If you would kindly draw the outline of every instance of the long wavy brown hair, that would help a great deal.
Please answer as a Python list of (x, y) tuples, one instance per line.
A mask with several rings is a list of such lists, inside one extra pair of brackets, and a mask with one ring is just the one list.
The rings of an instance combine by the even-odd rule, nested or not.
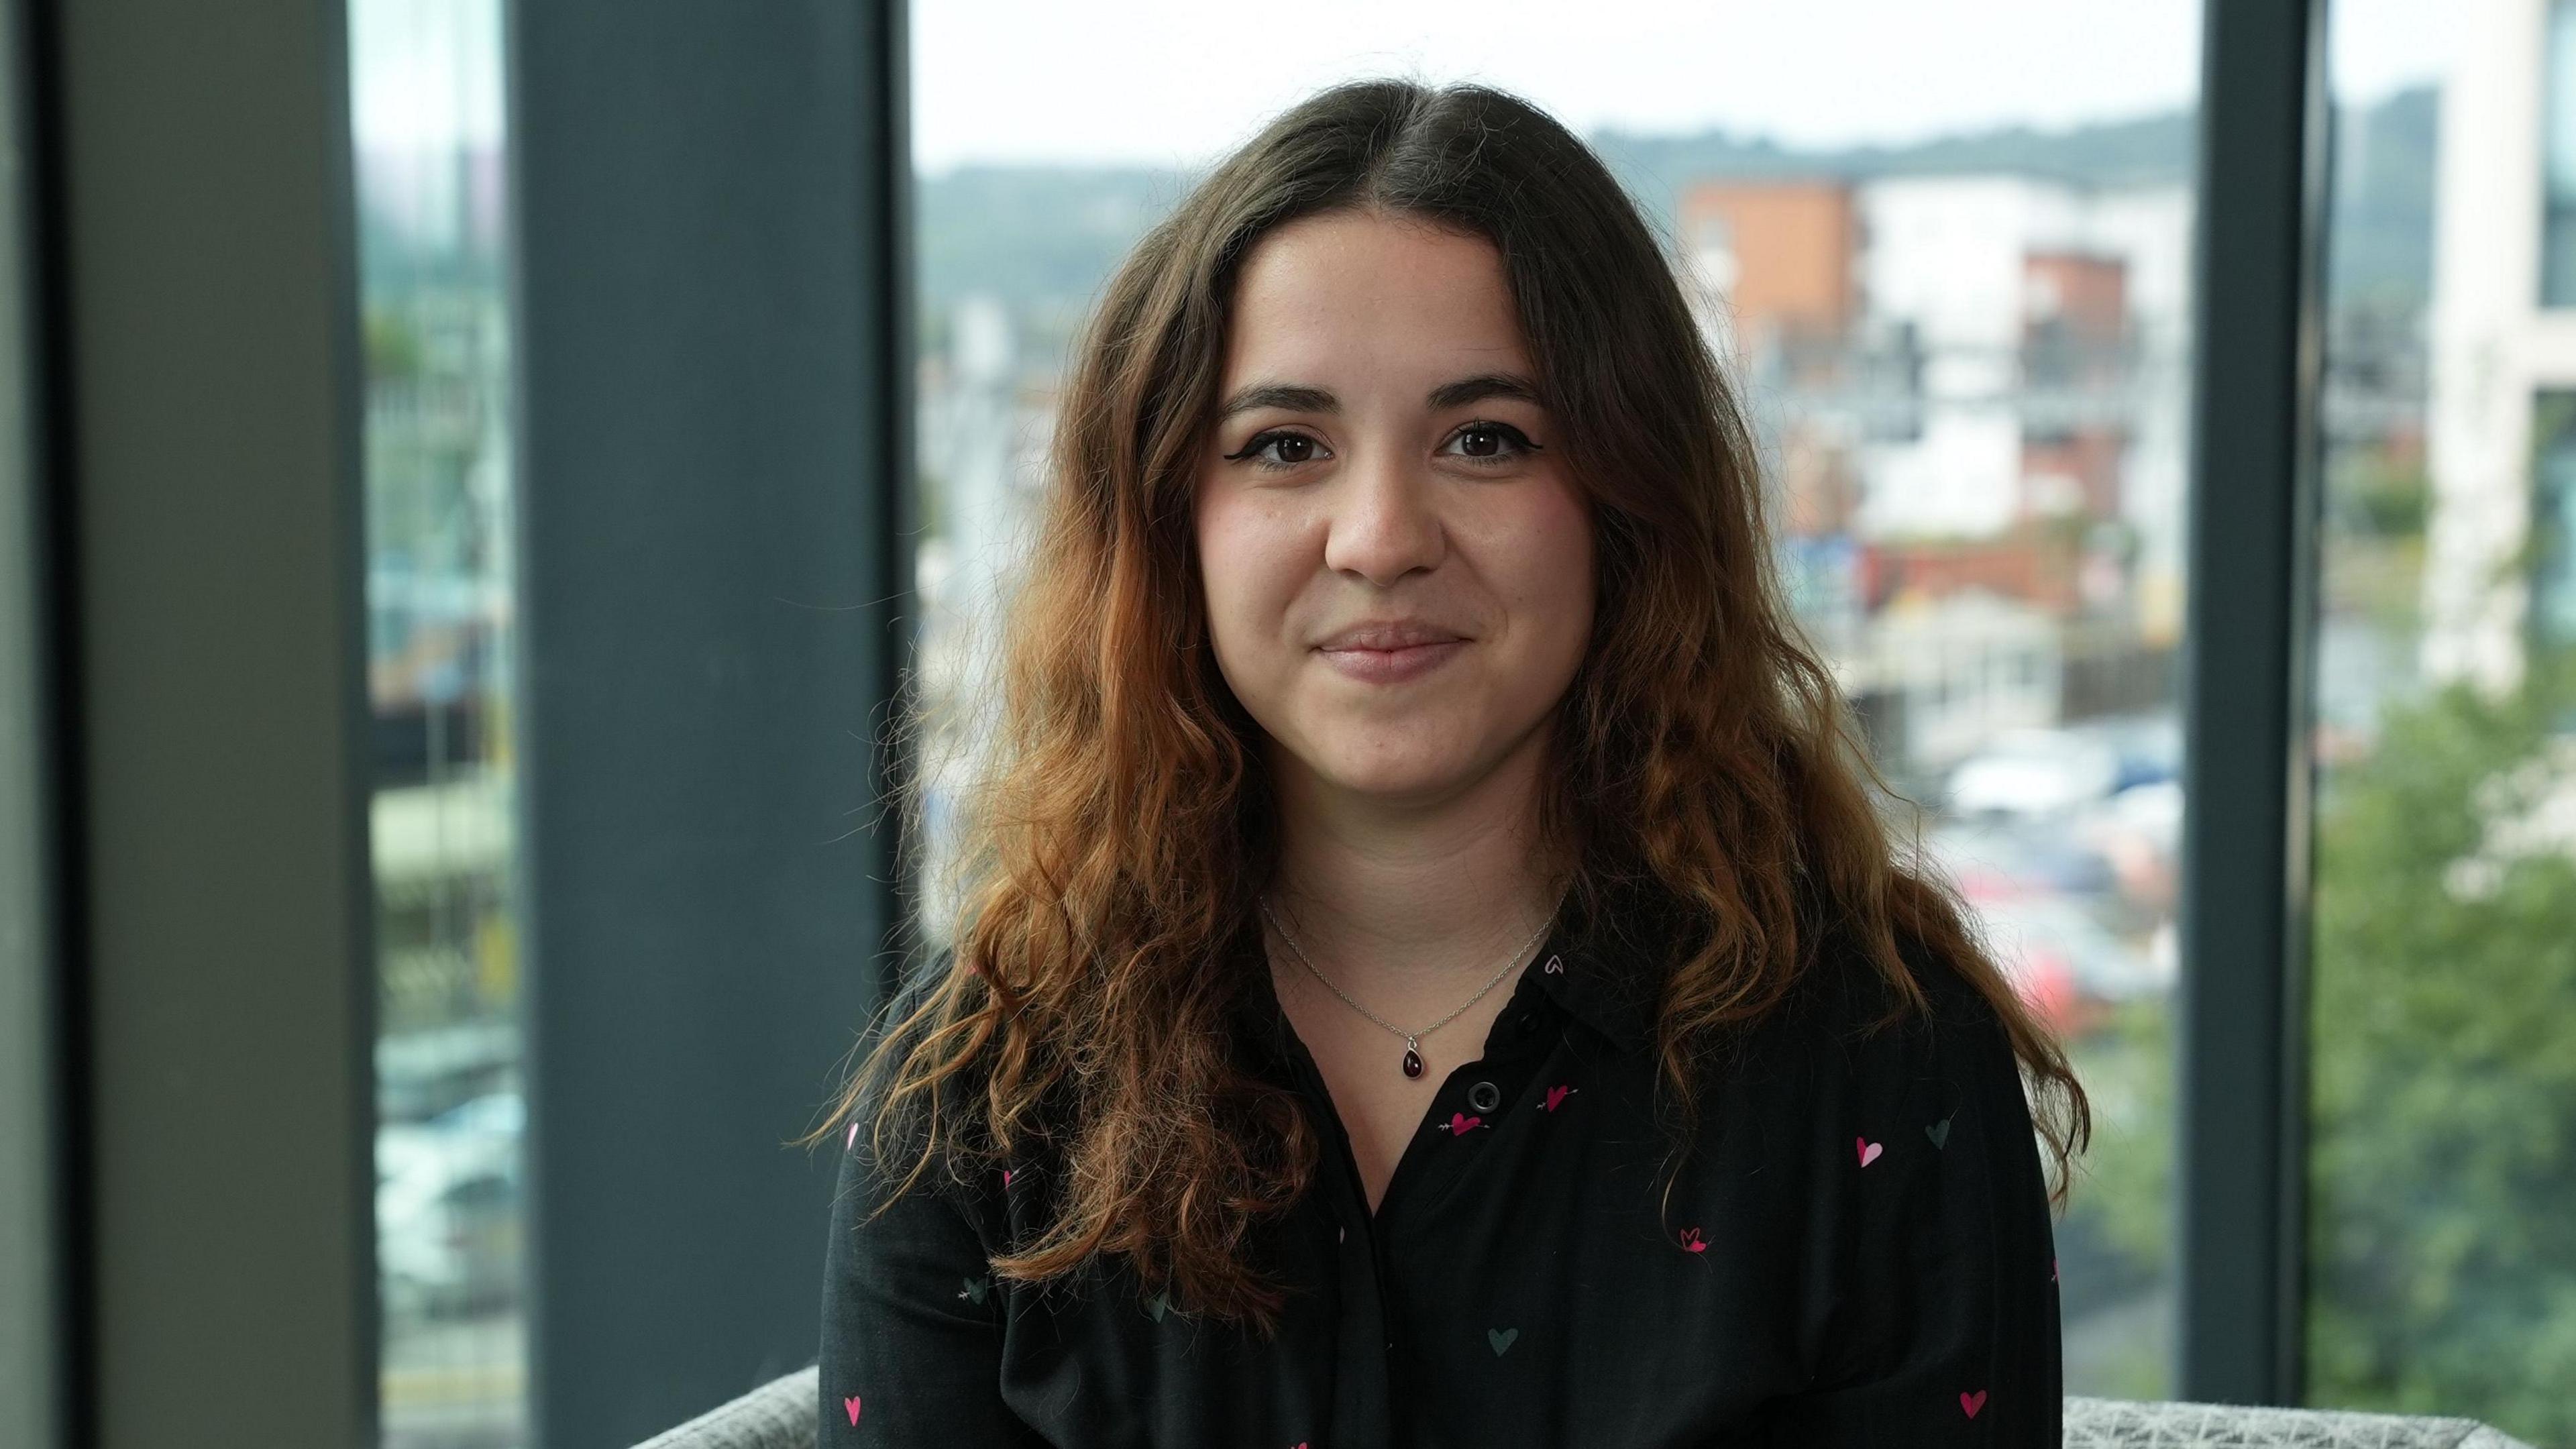
[[(1377, 80), (1332, 87), (1287, 111), (1205, 176), (1124, 261), (1079, 340), (1057, 424), (1041, 523), (1001, 626), (989, 754), (961, 805), (950, 947), (879, 1027), (833, 1121), (863, 1122), (901, 1192), (935, 1167), (961, 1176), (1040, 1149), (1062, 1161), (1044, 1222), (992, 1262), (1004, 1278), (1045, 1282), (1109, 1258), (1198, 1311), (1270, 1327), (1283, 1291), (1249, 1247), (1314, 1177), (1320, 1144), (1288, 1091), (1248, 1071), (1233, 1024), (1254, 983), (1239, 950), (1279, 844), (1258, 732), (1214, 663), (1193, 544), (1193, 499), (1220, 379), (1234, 276), (1252, 246), (1284, 222), (1342, 209), (1398, 216), (1485, 239), (1499, 251), (1547, 407), (1594, 518), (1598, 590), (1591, 647), (1553, 718), (1539, 825), (1551, 859), (1574, 861), (1567, 909), (1588, 915), (1644, 890), (1670, 907), (1670, 958), (1639, 963), (1657, 994), (1658, 1099), (1685, 1145), (1702, 1067), (1722, 1035), (1763, 1019), (1820, 963), (1865, 959), (1891, 990), (1891, 1022), (1928, 1004), (1907, 954), (1946, 960), (1991, 1003), (2018, 1054), (2062, 1204), (2069, 1160), (2089, 1137), (2089, 1109), (2061, 1048), (2001, 976), (1952, 893), (1882, 823), (1885, 792), (1826, 669), (1797, 633), (1772, 571), (1755, 442), (1657, 237), (1595, 154), (1538, 108), (1493, 88)], [(908, 838), (920, 822), (918, 788), (902, 805)]]

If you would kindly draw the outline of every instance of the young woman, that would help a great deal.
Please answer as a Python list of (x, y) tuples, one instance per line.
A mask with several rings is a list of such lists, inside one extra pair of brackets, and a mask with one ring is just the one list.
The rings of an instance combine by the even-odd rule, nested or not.
[(1496, 90), (1370, 81), (1299, 104), (1213, 171), (1123, 265), (1080, 346), (1060, 417), (1043, 528), (1008, 616), (997, 756), (970, 808), (970, 874), (951, 948), (894, 1003), (828, 1137), (846, 1155), (829, 1247), (820, 1372), (824, 1444), (905, 1446), (1890, 1446), (2058, 1444), (2061, 1364), (2044, 1143), (2060, 1182), (2088, 1121), (2068, 1064), (1973, 940), (1954, 897), (1896, 855), (1828, 672), (1799, 641), (1771, 577), (1753, 444), (1654, 237), (1597, 158), (1549, 117)]

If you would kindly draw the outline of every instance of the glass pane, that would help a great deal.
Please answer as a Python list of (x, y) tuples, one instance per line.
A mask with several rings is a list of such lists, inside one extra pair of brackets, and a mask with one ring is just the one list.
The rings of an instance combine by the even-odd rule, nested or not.
[(923, 925), (934, 940), (945, 922), (942, 778), (968, 765), (992, 586), (1032, 515), (1069, 335), (1121, 253), (1210, 159), (1312, 88), (1365, 73), (1492, 81), (1525, 94), (1595, 141), (1710, 296), (1704, 322), (1732, 357), (1770, 454), (1784, 557), (1804, 622), (1847, 683), (1887, 773), (1927, 809), (1926, 839), (1971, 897), (2026, 992), (2069, 1036), (2098, 1109), (2097, 1141), (2060, 1231), (2069, 1390), (2152, 1397), (2166, 1390), (2172, 1336), (2169, 1196), (2174, 865), (2181, 811), (2176, 694), (2181, 618), (2199, 6), (2081, 2), (1932, 8), (1897, 0), (1761, 7), (1614, 0), (1566, 13), (1487, 5), (1322, 3), (1285, 29), (1257, 9), (1141, 3), (1112, 25), (1095, 8), (977, 0), (916, 8), (914, 23), (923, 690), (942, 723), (923, 751), (932, 784)]
[(511, 731), (512, 507), (499, 0), (351, 0), (350, 19), (367, 399), (365, 435), (370, 688), (376, 742), (372, 826), (379, 937), (377, 1232), (382, 1313), (382, 1436), (385, 1446), (507, 1446), (525, 1443), (521, 1059)]
[(2576, 305), (2576, 8), (2550, 2), (2545, 23), (2543, 87), (2543, 113), (2540, 119), (2545, 206), (2542, 241), (2542, 305), (2555, 308)]
[(2536, 1443), (2576, 1445), (2576, 1153), (2576, 712), (2570, 709), (2570, 518), (2576, 518), (2576, 339), (2561, 303), (2576, 191), (2576, 7), (2565, 0), (2339, 0), (2332, 11), (2335, 160), (2330, 218), (2316, 737), (2319, 777), (2314, 906), (2309, 1391), (2314, 1402), (2477, 1416)]

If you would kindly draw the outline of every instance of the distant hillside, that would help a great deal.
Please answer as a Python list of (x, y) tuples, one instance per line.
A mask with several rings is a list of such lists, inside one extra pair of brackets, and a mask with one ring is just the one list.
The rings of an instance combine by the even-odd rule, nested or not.
[(1182, 196), (1191, 178), (1182, 172), (1136, 168), (1004, 167), (974, 166), (918, 181), (915, 193), (920, 342), (925, 351), (940, 345), (950, 310), (961, 296), (976, 293), (998, 296), (1016, 318), (1053, 332), (1068, 328), (1134, 241)]
[[(1184, 192), (1190, 176), (1146, 168), (975, 167), (920, 180), (917, 193), (923, 346), (938, 346), (950, 307), (968, 292), (995, 295), (1037, 333), (1033, 345), (1053, 345), (1088, 306), (1095, 289), (1135, 239)], [(1591, 139), (1657, 222), (1666, 224), (1677, 188), (1704, 177), (1823, 176), (1851, 178), (2002, 171), (2080, 184), (2125, 185), (2184, 180), (2192, 174), (2197, 146), (2195, 118), (2179, 112), (2055, 131), (2019, 127), (1896, 146), (1809, 151), (1716, 130), (1691, 136), (1647, 136), (1611, 131)], [(2395, 309), (2419, 308), (2428, 286), (2436, 95), (2427, 88), (2407, 91), (2343, 120), (2338, 136), (2331, 278), (2334, 296)]]
[(2001, 172), (2093, 185), (2139, 184), (2177, 180), (2189, 175), (2196, 136), (2192, 116), (2179, 112), (2058, 131), (2022, 127), (1936, 139), (1904, 146), (1812, 151), (1789, 149), (1763, 138), (1739, 138), (1720, 131), (1685, 137), (1648, 137), (1608, 131), (1590, 139), (1634, 187), (1640, 178), (1651, 178), (1653, 187), (1636, 187), (1642, 199), (1652, 190), (1669, 194), (1690, 181), (1714, 177), (1829, 176), (1858, 180), (1877, 176)]

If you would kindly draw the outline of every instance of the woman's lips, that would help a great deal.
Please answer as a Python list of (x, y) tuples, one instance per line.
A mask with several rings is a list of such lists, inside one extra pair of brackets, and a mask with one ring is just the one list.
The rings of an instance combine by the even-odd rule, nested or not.
[(1460, 638), (1390, 649), (1348, 647), (1326, 648), (1318, 651), (1331, 666), (1349, 678), (1373, 684), (1394, 684), (1416, 679), (1432, 671), (1463, 650), (1468, 641)]

